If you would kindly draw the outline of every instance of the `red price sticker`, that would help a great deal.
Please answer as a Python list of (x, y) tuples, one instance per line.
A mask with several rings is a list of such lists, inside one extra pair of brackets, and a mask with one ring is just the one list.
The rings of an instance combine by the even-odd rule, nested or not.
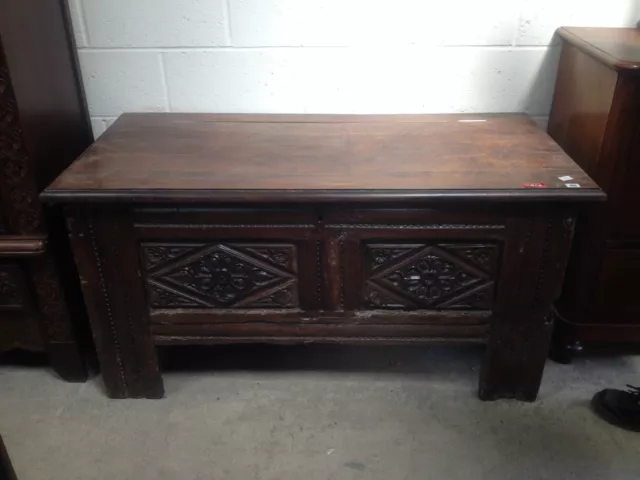
[(542, 183), (525, 183), (524, 186), (526, 188), (546, 188), (546, 184)]

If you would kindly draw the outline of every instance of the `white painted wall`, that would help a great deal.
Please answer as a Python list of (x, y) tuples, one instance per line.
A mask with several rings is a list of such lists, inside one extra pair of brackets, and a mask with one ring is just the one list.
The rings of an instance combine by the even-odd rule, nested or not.
[(554, 30), (561, 25), (632, 26), (640, 19), (640, 0), (219, 0), (70, 0), (82, 71), (95, 133), (99, 134), (123, 111), (279, 112), (362, 113), (525, 112), (542, 119), (548, 114), (559, 49), (550, 45)]

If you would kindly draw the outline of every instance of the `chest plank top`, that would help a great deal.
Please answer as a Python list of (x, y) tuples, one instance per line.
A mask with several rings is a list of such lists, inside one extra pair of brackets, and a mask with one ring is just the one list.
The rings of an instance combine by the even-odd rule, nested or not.
[[(550, 138), (524, 115), (419, 115), (395, 116), (335, 115), (238, 115), (152, 114), (125, 114), (77, 161), (46, 190), (45, 199), (66, 201), (105, 200), (132, 195), (149, 202), (158, 202), (179, 197), (184, 200), (307, 201), (348, 198), (381, 200), (401, 197), (454, 199), (472, 194), (490, 200), (518, 197), (593, 199), (602, 195), (597, 186)], [(570, 176), (581, 188), (569, 189), (559, 177)], [(546, 188), (526, 188), (531, 184), (544, 184)]]
[(604, 195), (543, 131), (523, 115), (434, 115), (386, 116), (130, 114), (123, 116), (45, 191), (43, 198), (63, 205), (100, 358), (101, 368), (109, 396), (117, 398), (137, 397), (156, 398), (164, 394), (155, 348), (166, 345), (237, 343), (301, 343), (418, 344), (432, 342), (473, 342), (487, 345), (479, 392), (481, 399), (511, 398), (536, 399), (553, 327), (552, 303), (559, 293), (577, 211)]

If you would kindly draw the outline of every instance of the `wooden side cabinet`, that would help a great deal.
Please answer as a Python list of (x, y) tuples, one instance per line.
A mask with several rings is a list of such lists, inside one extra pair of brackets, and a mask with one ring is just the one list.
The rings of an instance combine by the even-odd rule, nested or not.
[(93, 141), (81, 83), (79, 79), (77, 61), (66, 0), (2, 0), (0, 6), (0, 351), (16, 348), (49, 352), (54, 369), (66, 380), (85, 380), (86, 373), (77, 344), (72, 318), (81, 318), (84, 310), (72, 259), (68, 252), (63, 220), (51, 213), (46, 216), (37, 195)]
[(579, 218), (574, 246), (562, 295), (557, 305), (558, 317), (553, 353), (558, 360), (569, 361), (572, 353), (580, 349), (583, 342), (605, 341), (610, 342), (640, 341), (640, 168), (640, 30), (613, 28), (561, 28), (558, 32), (562, 42), (562, 51), (548, 132), (563, 148), (598, 184), (608, 194), (608, 201)]

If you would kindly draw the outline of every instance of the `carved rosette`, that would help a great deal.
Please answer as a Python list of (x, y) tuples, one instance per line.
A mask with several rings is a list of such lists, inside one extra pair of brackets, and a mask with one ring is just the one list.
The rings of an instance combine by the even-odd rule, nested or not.
[(294, 308), (298, 306), (296, 248), (292, 245), (274, 245), (230, 244), (211, 245), (195, 244), (143, 244), (141, 253), (147, 270), (146, 277), (151, 307), (156, 308)]
[(426, 309), (461, 309), (482, 310), (491, 309), (494, 295), (499, 247), (495, 245), (436, 244), (432, 245), (374, 245), (367, 245), (367, 276), (364, 289), (364, 305), (371, 308)]

